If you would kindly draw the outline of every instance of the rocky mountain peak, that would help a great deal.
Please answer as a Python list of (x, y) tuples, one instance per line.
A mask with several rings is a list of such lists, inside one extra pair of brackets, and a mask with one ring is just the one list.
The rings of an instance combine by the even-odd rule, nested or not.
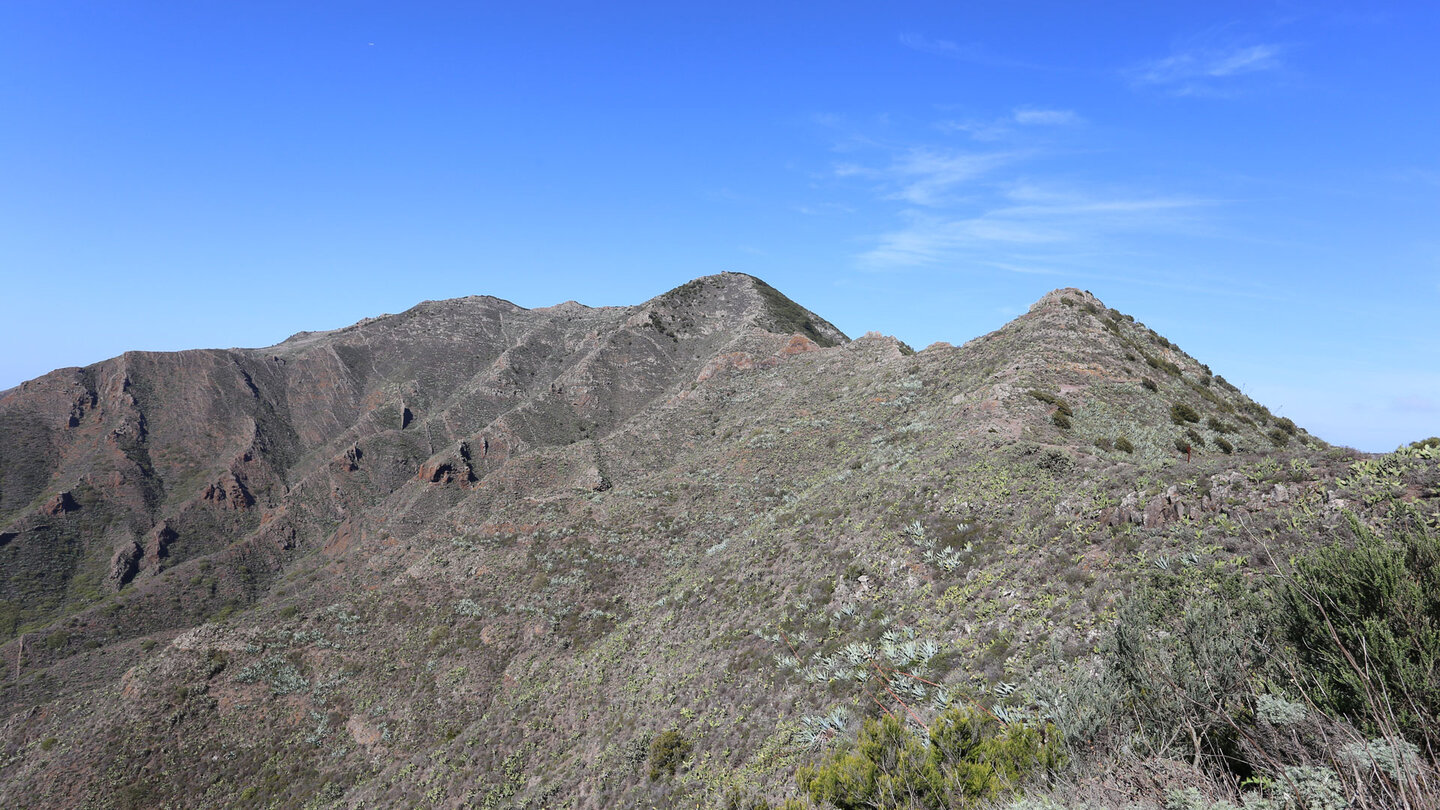
[(1106, 309), (1105, 304), (1089, 291), (1071, 287), (1054, 289), (1044, 295), (1031, 305), (1028, 311), (1032, 312), (1057, 306), (1074, 306), (1078, 305), (1082, 307), (1091, 306), (1101, 309)]
[(746, 325), (778, 334), (801, 334), (824, 348), (848, 342), (848, 338), (837, 328), (815, 313), (801, 306), (759, 278), (743, 273), (727, 272), (698, 278), (658, 296), (642, 306), (642, 310), (656, 313), (658, 317), (674, 319), (687, 323), (706, 322), (726, 322)]

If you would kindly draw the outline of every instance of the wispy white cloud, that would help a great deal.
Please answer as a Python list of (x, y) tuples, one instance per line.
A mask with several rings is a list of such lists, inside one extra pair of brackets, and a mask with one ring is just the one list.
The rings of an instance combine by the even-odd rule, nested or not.
[(1008, 137), (1014, 132), (1008, 119), (982, 121), (970, 120), (946, 120), (935, 123), (933, 127), (942, 132), (948, 134), (964, 134), (977, 141), (998, 141)]
[(907, 48), (921, 52), (951, 57), (965, 57), (971, 54), (977, 47), (972, 45), (963, 48), (955, 42), (941, 39), (932, 39), (917, 33), (904, 33), (899, 36), (900, 43)]
[(874, 177), (879, 175), (878, 171), (853, 162), (844, 162), (836, 164), (833, 168), (834, 175), (841, 178), (854, 177)]
[(1129, 232), (1151, 232), (1182, 228), (1197, 209), (1213, 204), (1208, 200), (1182, 197), (1136, 196), (1060, 190), (1029, 184), (1018, 184), (962, 213), (907, 210), (901, 213), (903, 226), (878, 236), (876, 246), (862, 254), (861, 262), (878, 270), (949, 263), (988, 266), (1012, 272), (1055, 273), (1055, 265), (1069, 263), (1078, 254), (1093, 251), (1112, 237)]
[[(944, 122), (932, 125), (929, 141), (896, 146), (893, 132), (886, 140), (871, 140), (831, 166), (828, 182), (862, 192), (892, 220), (863, 239), (855, 257), (860, 266), (877, 270), (924, 268), (1124, 280), (1164, 286), (1186, 283), (1195, 270), (1187, 267), (1185, 276), (1155, 266), (1156, 246), (1204, 235), (1214, 227), (1211, 211), (1227, 201), (1086, 179), (1072, 170), (1062, 177), (1047, 173), (1063, 146), (1086, 122), (1076, 111), (1061, 105), (1016, 105), (997, 115), (980, 117), (981, 123)], [(945, 138), (933, 135), (936, 127), (947, 134), (966, 133), (975, 141), (982, 127), (989, 127), (999, 143), (941, 146)]]
[(886, 195), (887, 199), (902, 200), (914, 205), (937, 206), (952, 202), (958, 188), (1015, 159), (1016, 155), (1009, 153), (970, 153), (941, 151), (928, 149), (916, 149), (908, 152), (892, 165), (886, 173), (898, 187)]
[(1244, 44), (1201, 42), (1188, 45), (1163, 58), (1147, 61), (1131, 67), (1125, 72), (1133, 85), (1158, 89), (1178, 95), (1222, 95), (1236, 90), (1237, 84), (1244, 77), (1274, 72), (1284, 67), (1282, 46), (1275, 44)]
[(1073, 110), (1022, 106), (1014, 109), (1008, 114), (999, 118), (959, 120), (951, 119), (939, 121), (932, 126), (945, 134), (964, 134), (977, 141), (983, 142), (1019, 139), (1021, 128), (1052, 127), (1068, 127), (1083, 124), (1085, 120)]
[(1020, 153), (1008, 152), (969, 152), (928, 148), (916, 148), (902, 151), (887, 166), (874, 167), (854, 162), (840, 162), (832, 167), (833, 177), (841, 179), (860, 178), (874, 181), (882, 199), (902, 201), (916, 206), (935, 207), (953, 204), (964, 197), (965, 187), (999, 167), (1016, 160)]
[(826, 202), (817, 204), (804, 204), (796, 206), (795, 210), (800, 213), (809, 216), (849, 215), (855, 213), (855, 209), (850, 206), (833, 202)]
[(1036, 69), (1044, 69), (1042, 66), (997, 55), (980, 43), (959, 43), (949, 40), (928, 37), (918, 33), (910, 32), (899, 35), (898, 39), (901, 45), (911, 50), (989, 67)]
[(1082, 119), (1073, 111), (1069, 110), (1047, 109), (1028, 107), (1022, 107), (1014, 110), (1012, 116), (1015, 123), (1030, 126), (1068, 126), (1080, 123)]

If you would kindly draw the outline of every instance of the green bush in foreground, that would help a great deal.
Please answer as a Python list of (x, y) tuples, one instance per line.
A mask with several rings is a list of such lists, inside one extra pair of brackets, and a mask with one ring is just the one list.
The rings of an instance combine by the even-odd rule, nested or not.
[(1433, 709), (1440, 705), (1440, 539), (1420, 528), (1385, 538), (1374, 533), (1352, 518), (1351, 524), (1358, 541), (1352, 546), (1332, 544), (1296, 561), (1293, 579), (1285, 590), (1280, 613), (1286, 638), (1293, 644), (1302, 663), (1320, 686), (1315, 702), (1328, 713), (1346, 717), (1368, 732), (1379, 733), (1371, 706), (1378, 702), (1388, 704), (1400, 731), (1415, 740), (1436, 731)]
[(1187, 423), (1195, 423), (1199, 421), (1200, 417), (1193, 407), (1186, 403), (1180, 402), (1172, 403), (1171, 416), (1173, 422), (1178, 425), (1183, 425)]
[(678, 731), (669, 730), (656, 736), (650, 746), (648, 760), (650, 768), (648, 777), (653, 781), (674, 774), (679, 766), (689, 757), (693, 749), (692, 743), (683, 737)]
[[(1160, 558), (1118, 605), (1115, 620), (1093, 659), (1032, 682), (1034, 705), (1056, 726), (1079, 773), (1133, 756), (1188, 761), (1210, 786), (1203, 792), (1236, 800), (1249, 790), (1244, 807), (1296, 810), (1337, 810), (1342, 807), (1440, 810), (1440, 726), (1440, 534), (1412, 507), (1401, 507), (1376, 531), (1351, 518), (1354, 543), (1337, 543), (1306, 552), (1264, 586), (1190, 562)], [(1188, 807), (1186, 791), (1173, 791), (1167, 807)], [(1211, 809), (1238, 806), (1225, 801), (1193, 806)]]
[(878, 807), (935, 810), (969, 807), (1009, 794), (1030, 776), (1055, 770), (1062, 762), (1061, 745), (1052, 725), (1037, 727), (1016, 723), (1004, 725), (992, 715), (979, 709), (953, 708), (938, 716), (926, 733), (913, 732), (894, 716), (866, 720), (853, 748), (836, 752), (817, 767), (802, 767), (796, 776), (799, 786), (815, 803), (847, 810)]

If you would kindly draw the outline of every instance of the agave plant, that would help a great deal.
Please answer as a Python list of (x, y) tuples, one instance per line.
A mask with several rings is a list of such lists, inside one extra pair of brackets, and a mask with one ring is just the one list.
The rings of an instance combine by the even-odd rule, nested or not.
[(952, 701), (952, 697), (948, 690), (942, 687), (936, 687), (931, 694), (931, 707), (937, 712), (942, 712), (949, 708)]
[(941, 649), (939, 643), (931, 639), (920, 640), (918, 646), (919, 660), (927, 661), (937, 656)]
[(867, 643), (861, 642), (852, 642), (841, 651), (841, 656), (852, 666), (859, 666), (874, 658), (876, 653), (875, 649)]
[(809, 748), (817, 748), (845, 731), (849, 718), (848, 712), (842, 707), (837, 707), (827, 715), (804, 716), (801, 720), (801, 725), (796, 734), (797, 743)]

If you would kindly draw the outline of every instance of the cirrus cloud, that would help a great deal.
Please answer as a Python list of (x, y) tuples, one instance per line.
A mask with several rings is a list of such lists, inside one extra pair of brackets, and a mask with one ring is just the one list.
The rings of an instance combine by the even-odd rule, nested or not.
[(1276, 71), (1284, 66), (1281, 56), (1284, 49), (1276, 44), (1197, 44), (1177, 50), (1168, 56), (1140, 63), (1124, 71), (1134, 86), (1153, 88), (1176, 95), (1224, 95), (1238, 91), (1239, 82), (1245, 78)]

